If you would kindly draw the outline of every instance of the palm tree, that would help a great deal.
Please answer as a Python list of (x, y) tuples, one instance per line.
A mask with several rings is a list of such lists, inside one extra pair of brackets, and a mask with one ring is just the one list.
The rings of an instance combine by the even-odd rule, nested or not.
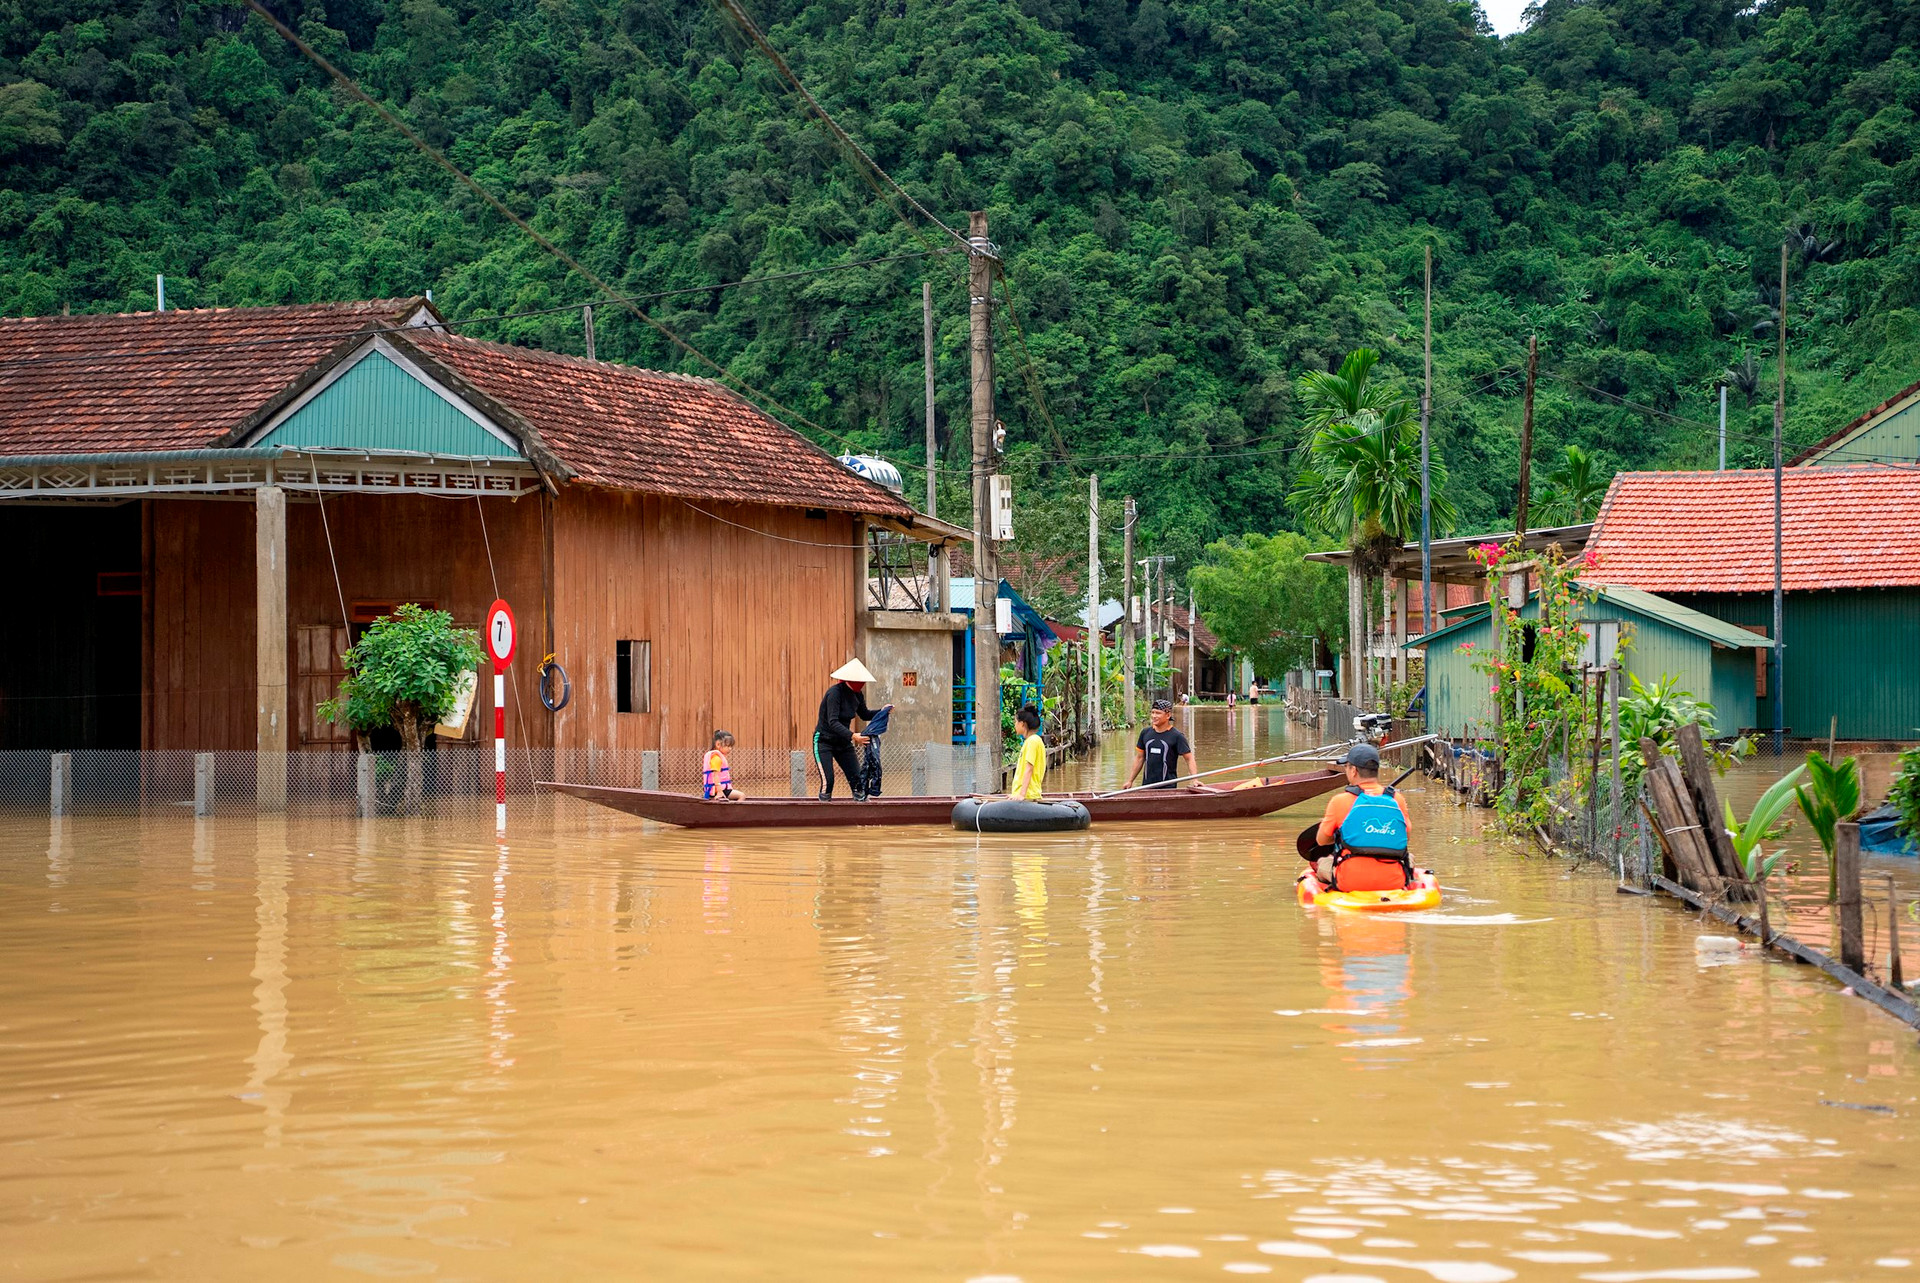
[(1547, 475), (1547, 488), (1540, 507), (1541, 520), (1553, 525), (1576, 525), (1585, 522), (1598, 508), (1606, 493), (1607, 483), (1597, 475), (1593, 458), (1579, 446), (1569, 445), (1564, 448), (1562, 463)]
[[(1336, 375), (1310, 374), (1300, 380), (1301, 399), (1308, 407), (1306, 422), (1313, 428), (1308, 465), (1298, 477), (1289, 499), (1308, 524), (1320, 532), (1349, 541), (1349, 630), (1357, 657), (1370, 633), (1367, 579), (1385, 571), (1399, 545), (1419, 534), (1421, 503), (1420, 436), (1418, 420), (1407, 401), (1367, 380), (1378, 353), (1361, 348), (1349, 356)], [(1430, 466), (1432, 520), (1436, 532), (1451, 529), (1457, 513), (1442, 493), (1447, 471), (1436, 456)], [(1364, 703), (1366, 680), (1364, 663), (1353, 663), (1355, 703)]]

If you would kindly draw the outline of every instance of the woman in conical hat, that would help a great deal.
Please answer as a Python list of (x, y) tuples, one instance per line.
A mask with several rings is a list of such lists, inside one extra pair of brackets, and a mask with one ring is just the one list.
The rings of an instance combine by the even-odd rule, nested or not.
[(869, 738), (854, 731), (852, 723), (870, 721), (875, 714), (866, 704), (863, 691), (868, 683), (877, 679), (856, 656), (830, 674), (835, 680), (822, 698), (813, 743), (814, 760), (821, 774), (820, 800), (830, 800), (833, 792), (834, 766), (838, 766), (857, 802), (866, 800), (862, 782), (862, 769), (857, 749), (865, 746)]

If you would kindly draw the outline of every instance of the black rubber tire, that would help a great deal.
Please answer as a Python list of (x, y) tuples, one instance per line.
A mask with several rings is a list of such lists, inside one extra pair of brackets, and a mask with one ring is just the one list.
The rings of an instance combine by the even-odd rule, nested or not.
[(1077, 801), (1063, 799), (1036, 802), (989, 798), (982, 800), (967, 798), (956, 803), (951, 818), (955, 830), (978, 833), (1036, 833), (1088, 830), (1092, 818), (1086, 807)]

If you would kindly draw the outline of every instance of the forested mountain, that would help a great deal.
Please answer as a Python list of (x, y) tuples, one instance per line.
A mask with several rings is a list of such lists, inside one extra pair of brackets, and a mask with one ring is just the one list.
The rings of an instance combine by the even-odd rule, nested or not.
[[(1527, 334), (1541, 337), (1540, 452), (1582, 443), (1607, 469), (1711, 463), (1714, 378), (1753, 352), (1753, 386), (1731, 397), (1733, 461), (1767, 458), (1779, 244), (1792, 235), (1790, 438), (1810, 441), (1920, 375), (1920, 6), (1884, 0), (1745, 6), (1744, 0), (1546, 0), (1524, 33), (1499, 41), (1470, 2), (1397, 0), (762, 0), (747, 7), (829, 110), (918, 198), (951, 224), (984, 207), (1007, 260), (1022, 337), (999, 318), (1001, 402), (1037, 545), (1072, 546), (1086, 471), (1141, 501), (1143, 543), (1190, 559), (1210, 538), (1293, 526), (1285, 496), (1301, 442), (1292, 381), (1366, 343), (1410, 390), (1419, 377), (1422, 245), (1435, 247), (1436, 435), (1466, 529), (1493, 527), (1514, 504), (1520, 381)], [(522, 312), (589, 300), (592, 289), (349, 99), (245, 7), (206, 0), (0, 3), (0, 311), (150, 309), (156, 271), (178, 307), (433, 293), (452, 318)], [(622, 289), (645, 294), (941, 245), (941, 232), (907, 228), (715, 6), (659, 0), (288, 0), (274, 11), (504, 200)], [(965, 262), (955, 254), (646, 303), (671, 330), (819, 425), (910, 466), (921, 458), (920, 280), (934, 281), (949, 515), (965, 512)], [(601, 356), (706, 373), (634, 318), (600, 309)], [(561, 310), (471, 328), (480, 336), (580, 352), (580, 314)]]

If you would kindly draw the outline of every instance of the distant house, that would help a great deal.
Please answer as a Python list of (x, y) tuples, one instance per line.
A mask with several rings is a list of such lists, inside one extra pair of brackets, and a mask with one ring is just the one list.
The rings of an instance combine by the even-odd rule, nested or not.
[[(1920, 469), (1838, 465), (1787, 469), (1783, 475), (1784, 703), (1787, 733), (1822, 738), (1835, 717), (1839, 736), (1852, 739), (1905, 740), (1920, 738), (1920, 478)], [(1774, 481), (1772, 471), (1621, 473), (1614, 478), (1587, 546), (1595, 565), (1581, 576), (1584, 583), (1631, 585), (1767, 638), (1772, 628)], [(1758, 651), (1749, 687), (1722, 695), (1721, 726), (1772, 729), (1764, 651)]]
[(1790, 466), (1839, 466), (1855, 464), (1876, 464), (1913, 465), (1920, 462), (1920, 383), (1914, 384), (1854, 419), (1818, 443), (1800, 452), (1790, 462)]
[[(496, 595), (514, 606), (521, 635), (510, 684), (509, 738), (539, 749), (688, 749), (704, 746), (716, 724), (735, 732), (743, 746), (794, 748), (807, 743), (828, 672), (856, 651), (870, 528), (938, 543), (965, 537), (860, 476), (716, 382), (461, 338), (424, 299), (339, 304), (0, 320), (0, 533), (16, 606), (0, 638), (0, 748), (323, 749), (346, 747), (346, 732), (316, 718), (313, 706), (338, 688), (341, 653), (365, 625), (404, 601), (435, 606), (474, 626)], [(550, 653), (572, 674), (572, 703), (552, 714), (536, 698), (535, 671)], [(492, 727), (489, 683), (471, 726)]]
[[(1220, 646), (1219, 639), (1203, 621), (1190, 615), (1185, 608), (1169, 604), (1162, 613), (1170, 632), (1171, 660), (1173, 671), (1172, 697), (1176, 700), (1190, 693), (1194, 699), (1209, 698), (1225, 699), (1232, 680), (1229, 661), (1215, 655)], [(1193, 661), (1198, 670), (1197, 674), (1189, 672), (1189, 640), (1191, 636)]]

